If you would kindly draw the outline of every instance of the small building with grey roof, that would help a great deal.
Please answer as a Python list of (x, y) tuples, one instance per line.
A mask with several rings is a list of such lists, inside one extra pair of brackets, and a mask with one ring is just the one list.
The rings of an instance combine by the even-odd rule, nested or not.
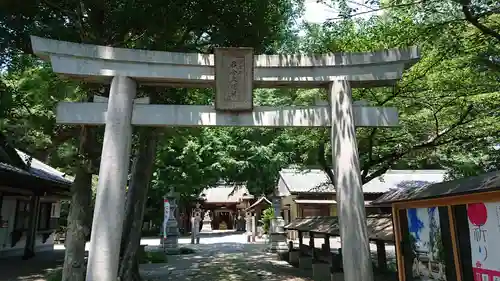
[[(274, 193), (282, 198), (282, 214), (287, 224), (297, 218), (301, 218), (311, 216), (337, 216), (336, 207), (337, 206), (335, 189), (325, 172), (319, 169), (303, 169), (282, 169), (279, 174), (279, 179)], [(444, 181), (446, 174), (446, 170), (388, 170), (386, 173), (364, 184), (363, 189), (367, 210), (367, 214), (384, 212), (383, 208), (377, 207), (370, 205), (371, 201), (375, 200), (392, 189), (398, 189), (405, 186), (436, 183)], [(389, 207), (387, 211), (391, 211)]]
[(69, 198), (72, 181), (63, 173), (11, 146), (4, 136), (0, 133), (0, 257), (9, 256), (23, 256), (23, 258), (30, 258), (40, 251), (53, 251), (55, 232), (58, 227), (58, 222), (60, 214), (60, 199)]

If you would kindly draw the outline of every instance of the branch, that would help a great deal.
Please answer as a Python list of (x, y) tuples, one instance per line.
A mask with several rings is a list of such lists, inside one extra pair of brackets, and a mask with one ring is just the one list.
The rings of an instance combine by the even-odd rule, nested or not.
[[(377, 132), (377, 128), (373, 128), (371, 132), (369, 137), (368, 150), (368, 160), (370, 163), (373, 159), (373, 148), (374, 138)], [(363, 170), (361, 176), (362, 180), (367, 177), (369, 170), (367, 169)]]
[(389, 170), (390, 166), (390, 164), (388, 165), (384, 165), (383, 167), (372, 173), (368, 176), (362, 180), (363, 185), (364, 184), (369, 182), (375, 178), (380, 176), (384, 174), (385, 174), (386, 171)]
[(347, 17), (342, 17), (330, 18), (325, 21), (328, 21), (343, 20), (347, 18), (351, 18), (370, 13), (381, 11), (389, 9), (406, 7), (407, 6), (412, 6), (414, 5), (423, 3), (429, 0), (421, 0), (419, 1), (418, 1), (410, 3), (396, 4), (397, 5), (388, 6), (361, 12), (350, 15)]
[(76, 138), (79, 134), (79, 128), (74, 126), (69, 126), (71, 127), (64, 126), (66, 127), (60, 128), (55, 132), (55, 133), (51, 139), (52, 143), (50, 147), (45, 149), (43, 153), (44, 157), (44, 159), (46, 159), (51, 156), (52, 153), (57, 150), (58, 147), (69, 140)]
[(323, 139), (320, 143), (318, 149), (318, 163), (320, 164), (321, 168), (327, 175), (330, 180), (330, 181), (334, 187), (334, 189), (336, 188), (334, 182), (334, 175), (332, 170), (328, 165), (327, 161), (325, 157), (325, 152), (326, 140)]
[[(470, 104), (465, 111), (461, 115), (457, 121), (452, 125), (446, 129), (442, 130), (434, 136), (419, 144), (413, 146), (413, 147), (405, 149), (404, 151), (396, 151), (385, 156), (368, 162), (364, 165), (361, 170), (369, 170), (373, 166), (378, 164), (385, 163), (383, 167), (387, 167), (387, 169), (398, 159), (412, 151), (415, 150), (437, 146), (437, 141), (445, 135), (449, 133), (459, 126), (472, 121), (470, 120), (466, 121), (467, 117), (474, 107)], [(371, 175), (366, 178), (367, 182), (374, 178)], [(448, 143), (445, 141), (438, 144), (441, 145)]]
[[(430, 89), (421, 88), (405, 91), (408, 93), (418, 93), (424, 97), (427, 93), (441, 93), (443, 94), (436, 95), (435, 98), (451, 98), (456, 99), (464, 97), (471, 97), (486, 94), (490, 94), (496, 92), (498, 88), (498, 85), (485, 85), (469, 86), (465, 87), (461, 87), (444, 89), (437, 91)], [(416, 97), (411, 95), (399, 95), (400, 98), (408, 98), (413, 99)], [(465, 95), (464, 93), (454, 95), (446, 94), (444, 93), (458, 93), (462, 91), (466, 91)]]
[(500, 33), (499, 33), (485, 25), (479, 22), (478, 18), (474, 15), (471, 9), (471, 1), (469, 0), (461, 0), (462, 10), (466, 20), (478, 29), (484, 34), (491, 36), (500, 41)]
[(140, 39), (146, 35), (147, 30), (146, 30), (140, 34), (133, 36), (131, 36), (122, 41), (111, 44), (111, 47), (125, 47), (131, 42), (132, 42), (136, 41)]
[(424, 144), (428, 143), (432, 143), (436, 141), (444, 135), (448, 133), (453, 130), (459, 126), (469, 122), (472, 120), (466, 121), (465, 121), (467, 117), (472, 110), (473, 109), (473, 105), (469, 105), (459, 118), (454, 124), (447, 128), (441, 131), (434, 137), (427, 140)]
[(406, 83), (400, 87), (398, 87), (398, 91), (400, 91), (405, 88), (407, 87), (416, 81), (427, 76), (428, 72), (441, 63), (442, 63), (446, 55), (446, 53), (443, 53), (419, 75), (415, 77), (410, 81)]
[(369, 5), (362, 3), (358, 3), (360, 2), (350, 0), (346, 0), (346, 2), (356, 5), (366, 8), (372, 11), (374, 11), (374, 8)]
[(54, 9), (58, 10), (63, 13), (70, 17), (70, 15), (73, 15), (72, 19), (73, 18), (78, 15), (77, 14), (77, 13), (73, 11), (65, 9), (52, 2), (48, 0), (42, 0), (46, 5)]
[[(487, 132), (487, 133), (481, 135), (469, 136), (468, 138), (464, 139), (463, 135), (458, 137), (447, 139), (449, 140), (442, 141), (434, 144), (434, 147), (438, 147), (443, 145), (448, 144), (455, 142), (463, 143), (467, 140), (471, 140), (472, 138), (477, 139), (479, 139), (487, 137), (491, 137), (491, 133)], [(372, 180), (377, 177), (382, 175), (390, 168), (393, 163), (393, 162), (388, 161), (380, 168), (371, 174), (363, 180), (363, 184), (364, 184)], [(400, 157), (401, 157), (414, 149), (411, 149), (401, 154)]]
[(415, 77), (404, 85), (400, 86), (397, 83), (393, 88), (392, 94), (382, 101), (377, 103), (379, 106), (383, 106), (383, 105), (397, 97), (401, 94), (403, 89), (404, 89), (416, 81), (420, 79), (425, 77), (430, 70), (442, 62), (442, 60), (445, 56), (445, 54), (443, 54), (437, 59), (429, 66), (419, 75)]
[(78, 5), (78, 6), (75, 11), (73, 11), (63, 8), (49, 0), (40, 0), (49, 7), (59, 11), (66, 15), (67, 16), (74, 21), (79, 29), (79, 35), (81, 42), (84, 42), (84, 36), (83, 17), (84, 11), (82, 11), (82, 5), (81, 0)]
[(440, 110), (439, 110), (435, 112), (434, 111), (433, 118), (434, 116), (435, 126), (435, 131), (436, 135), (439, 134), (439, 121), (437, 115)]
[(377, 105), (381, 103), (380, 102), (377, 97), (372, 88), (367, 88), (362, 90), (364, 91), (362, 92), (366, 92), (367, 91), (372, 97), (374, 101), (375, 99), (375, 101)]

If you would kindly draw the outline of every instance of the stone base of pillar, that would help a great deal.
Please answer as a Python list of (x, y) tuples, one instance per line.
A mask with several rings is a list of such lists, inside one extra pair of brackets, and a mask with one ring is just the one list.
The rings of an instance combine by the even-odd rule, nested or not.
[(313, 279), (315, 281), (330, 281), (331, 279), (330, 265), (327, 263), (315, 263), (313, 264), (312, 265), (312, 269), (313, 275), (312, 273)]
[(164, 247), (165, 253), (170, 254), (175, 254), (179, 253), (178, 241), (179, 237), (179, 232), (177, 222), (173, 219), (172, 219), (167, 222), (166, 233), (166, 238), (164, 241)]
[(164, 243), (165, 243), (165, 253), (169, 255), (172, 255), (179, 254), (180, 250), (178, 244), (178, 235), (176, 236), (168, 236), (167, 234), (167, 237)]
[(277, 254), (278, 260), (283, 261), (287, 261), (288, 263), (289, 259), (289, 253), (288, 251), (286, 252), (278, 252)]
[(199, 221), (194, 222), (196, 223), (192, 223), (191, 241), (191, 244), (199, 244), (200, 239), (199, 222)]
[(280, 233), (271, 233), (270, 236), (270, 251), (274, 253), (279, 253), (288, 252), (288, 246), (287, 242), (286, 233), (282, 232)]
[(27, 260), (33, 258), (35, 256), (35, 252), (33, 250), (29, 249), (25, 249), (24, 254), (22, 257), (22, 260)]
[(286, 252), (288, 251), (288, 247), (286, 233), (284, 230), (284, 227), (285, 223), (282, 217), (277, 217), (271, 220), (270, 247), (270, 251), (273, 252), (281, 253)]
[(291, 265), (298, 266), (299, 264), (300, 252), (298, 250), (294, 250), (289, 252), (289, 260), (288, 260)]
[(312, 257), (310, 256), (299, 256), (299, 267), (302, 269), (312, 269)]
[(330, 279), (328, 280), (333, 281), (339, 281), (344, 280), (343, 273), (330, 273)]

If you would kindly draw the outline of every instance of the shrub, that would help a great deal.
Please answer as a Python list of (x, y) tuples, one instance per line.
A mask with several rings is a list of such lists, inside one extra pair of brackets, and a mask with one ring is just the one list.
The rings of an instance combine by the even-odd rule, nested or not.
[(167, 263), (168, 261), (168, 259), (166, 255), (163, 251), (159, 252), (144, 252), (144, 254), (142, 256), (138, 258), (139, 260), (139, 264), (148, 264), (163, 263)]
[(62, 279), (62, 269), (58, 269), (56, 270), (50, 271), (46, 276), (46, 281), (61, 281)]
[(268, 235), (271, 222), (271, 221), (274, 217), (274, 209), (271, 207), (268, 208), (263, 211), (263, 212), (261, 220), (260, 220), (263, 225), (263, 232)]
[(195, 250), (194, 250), (190, 248), (182, 247), (178, 250), (180, 250), (179, 254), (183, 255), (186, 254), (191, 254), (195, 253)]

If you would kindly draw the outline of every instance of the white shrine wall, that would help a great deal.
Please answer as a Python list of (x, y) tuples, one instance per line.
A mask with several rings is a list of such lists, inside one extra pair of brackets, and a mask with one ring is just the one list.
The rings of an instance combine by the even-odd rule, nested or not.
[[(24, 250), (26, 243), (27, 233), (25, 229), (20, 239), (12, 246), (11, 241), (13, 232), (15, 228), (16, 218), (19, 214), (19, 210), (16, 209), (18, 201), (29, 203), (29, 199), (27, 197), (17, 196), (3, 196), (0, 213), (1, 214), (0, 237), (0, 257), (15, 256), (21, 256), (24, 254)], [(54, 233), (52, 232), (46, 240), (43, 239), (41, 234), (38, 229), (35, 238), (35, 252), (48, 251), (52, 251), (54, 248)], [(50, 219), (57, 219), (60, 215), (60, 205), (58, 199), (41, 197), (41, 203), (44, 204), (51, 203)], [(45, 229), (42, 231), (49, 231), (49, 229)], [(39, 216), (40, 219), (43, 216)]]

